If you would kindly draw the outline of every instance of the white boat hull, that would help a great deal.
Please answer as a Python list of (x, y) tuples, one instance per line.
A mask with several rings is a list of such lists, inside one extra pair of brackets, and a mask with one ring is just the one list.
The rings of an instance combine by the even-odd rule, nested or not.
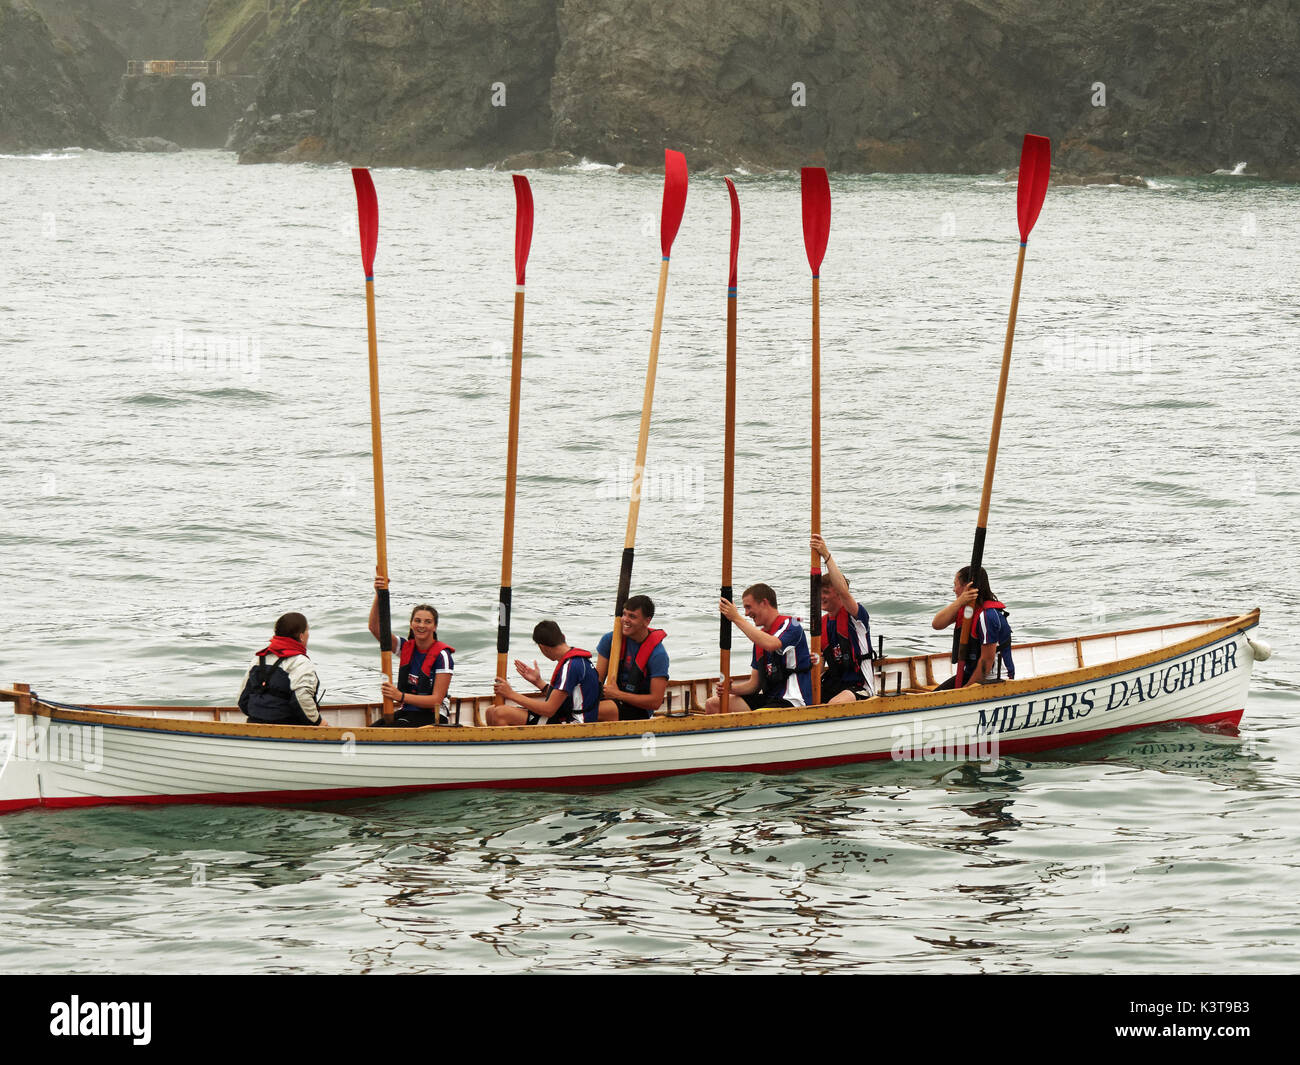
[(1000, 754), (1068, 746), (1164, 722), (1235, 726), (1244, 710), (1254, 656), (1248, 635), (1257, 613), (1152, 650), (1115, 661), (954, 692), (919, 692), (835, 706), (752, 712), (710, 717), (696, 714), (637, 722), (498, 728), (374, 729), (344, 726), (304, 728), (219, 720), (221, 713), (169, 708), (177, 717), (60, 706), (35, 700), (17, 707), (15, 744), (0, 776), (0, 813), (34, 806), (67, 807), (108, 803), (301, 801), (470, 787), (535, 787), (609, 783), (708, 770), (779, 770), (894, 758), (990, 761)]

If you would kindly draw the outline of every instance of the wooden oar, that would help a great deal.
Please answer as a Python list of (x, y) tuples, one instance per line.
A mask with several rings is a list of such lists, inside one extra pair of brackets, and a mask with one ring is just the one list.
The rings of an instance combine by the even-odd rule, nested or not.
[[(377, 575), (387, 578), (386, 537), (379, 397), (379, 387), (373, 265), (377, 246), (378, 218), (377, 198), (369, 169), (352, 168), (358, 206), (361, 248), (365, 276), (369, 351), (369, 373), (375, 505)], [(376, 591), (379, 618), (382, 671), (391, 684), (392, 637), (389, 593), (386, 588)], [(383, 716), (390, 719), (394, 708), (391, 699), (385, 696), (383, 700)]]
[(688, 172), (684, 155), (677, 151), (665, 150), (665, 180), (661, 216), (661, 243), (662, 257), (634, 474), (615, 610), (607, 680), (616, 678), (622, 640), (621, 617), (630, 589), (639, 506), (648, 442), (648, 437), (671, 249), (683, 215), (687, 191)]
[[(507, 677), (510, 632), (512, 563), (522, 362), (525, 273), (532, 235), (534, 211), (531, 189), (525, 176), (513, 175), (516, 200), (514, 317), (505, 508), (502, 553), (497, 642), (497, 677)], [(498, 695), (493, 701), (499, 706), (503, 699)]]
[[(802, 216), (805, 247), (812, 274), (811, 458), (811, 534), (820, 535), (820, 322), (819, 272), (828, 241), (831, 205), (827, 172), (822, 168), (803, 168), (801, 172)], [(817, 551), (812, 549), (810, 568), (810, 646), (813, 705), (820, 705), (821, 683), (821, 560)]]
[[(727, 307), (724, 466), (721, 597), (734, 602), (732, 582), (732, 556), (736, 383), (737, 307), (737, 273), (740, 230), (740, 209), (734, 184), (730, 178), (725, 178), (731, 205), (730, 266), (727, 295)], [(720, 618), (720, 712), (728, 713), (731, 675), (730, 662), (732, 623), (725, 615)]]
[[(1026, 134), (1023, 141), (1017, 188), (1017, 205), (1020, 242), (1000, 375), (985, 469), (981, 501), (974, 540), (971, 565), (971, 582), (978, 584), (978, 573), (981, 565), (1008, 378), (1027, 240), (1042, 208), (1050, 176), (1050, 141), (1044, 137)], [(962, 618), (955, 687), (961, 687), (965, 679), (965, 665), (976, 610), (968, 604)]]

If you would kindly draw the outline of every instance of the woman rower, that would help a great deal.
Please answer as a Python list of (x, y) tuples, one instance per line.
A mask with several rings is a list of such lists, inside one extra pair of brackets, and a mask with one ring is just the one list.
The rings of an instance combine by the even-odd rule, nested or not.
[[(453, 671), (453, 648), (437, 639), (438, 613), (430, 604), (419, 604), (413, 608), (410, 618), (408, 636), (404, 639), (393, 637), (393, 651), (398, 654), (398, 682), (395, 686), (385, 678), (381, 686), (382, 695), (394, 703), (393, 727), (420, 727), (440, 724), (438, 712), (442, 711), (442, 723), (447, 723), (448, 693)], [(369, 631), (379, 640), (378, 598), (376, 594), (369, 614)], [(376, 591), (388, 589), (388, 578), (377, 575), (374, 584)], [(389, 723), (379, 720), (375, 727), (383, 727)]]
[[(975, 583), (971, 579), (971, 569), (968, 565), (955, 574), (953, 586), (955, 599), (936, 614), (932, 621), (934, 630), (941, 630), (956, 623), (951, 661), (957, 664), (965, 608), (972, 605), (976, 612), (967, 649), (963, 687), (1001, 678), (1001, 671), (1005, 664), (1007, 679), (1014, 678), (1015, 673), (1011, 653), (1011, 627), (1007, 619), (1008, 611), (992, 592), (986, 570), (980, 566)], [(953, 689), (956, 685), (956, 673), (935, 690)]]
[(246, 676), (237, 704), (252, 723), (310, 725), (321, 725), (320, 701), (323, 693), (314, 667), (307, 655), (309, 627), (306, 617), (297, 611), (283, 614), (276, 622), (273, 637), (267, 646), (256, 654), (256, 659)]

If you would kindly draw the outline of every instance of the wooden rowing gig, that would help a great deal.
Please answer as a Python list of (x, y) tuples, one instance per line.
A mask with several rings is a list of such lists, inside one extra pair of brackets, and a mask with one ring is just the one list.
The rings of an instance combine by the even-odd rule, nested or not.
[[(1260, 613), (1015, 645), (1017, 679), (947, 691), (931, 691), (953, 671), (947, 653), (883, 659), (877, 697), (855, 703), (710, 715), (699, 712), (715, 678), (670, 682), (670, 711), (647, 721), (502, 727), (434, 726), (418, 729), (367, 728), (380, 708), (374, 703), (326, 708), (324, 727), (250, 724), (235, 707), (71, 705), (42, 698), (22, 684), (0, 691), (0, 700), (14, 703), (16, 737), (0, 775), (0, 812), (120, 803), (272, 803), (387, 795), (466, 787), (538, 787), (607, 784), (700, 771), (771, 771), (890, 759), (986, 760), (999, 754), (1062, 748), (1162, 723), (1234, 727), (1243, 715), (1254, 661), (1268, 657), (1268, 645), (1251, 637)], [(491, 694), (453, 701), (465, 722), (491, 703)]]

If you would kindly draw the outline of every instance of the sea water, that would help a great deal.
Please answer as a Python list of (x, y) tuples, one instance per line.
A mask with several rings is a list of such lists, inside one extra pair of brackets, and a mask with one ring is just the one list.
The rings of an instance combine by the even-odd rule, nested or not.
[[(1297, 708), (1297, 367), (1300, 189), (1219, 175), (1124, 187), (1053, 187), (1029, 244), (984, 562), (1022, 640), (1242, 613), (1258, 605), (1275, 657), (1258, 665), (1239, 735), (1169, 727), (999, 763), (888, 763), (784, 774), (707, 774), (616, 788), (465, 792), (281, 807), (130, 807), (28, 812), (0, 817), (0, 970), (29, 972), (704, 971), (1277, 972), (1296, 968)], [(376, 698), (379, 660), (366, 626), (375, 558), (364, 295), (352, 182), (345, 166), (240, 167), (224, 152), (139, 156), (72, 151), (0, 159), (0, 444), (0, 676), (62, 701), (233, 703), (249, 659), (282, 611), (304, 611), (328, 702)], [(997, 177), (834, 177), (832, 224), (822, 275), (822, 530), (891, 654), (945, 649), (929, 623), (971, 550), (1016, 254), (1015, 187)], [(512, 319), (514, 197), (508, 174), (380, 169), (376, 272), (388, 547), (396, 629), (416, 602), (433, 602), (457, 663), (453, 695), (487, 691), (494, 671)], [(533, 622), (554, 617), (573, 644), (590, 648), (609, 627), (625, 527), (660, 258), (660, 176), (587, 166), (531, 174), (537, 214), (527, 288), (512, 647), (531, 663)], [(654, 597), (677, 678), (717, 672), (728, 202), (720, 175), (695, 175), (673, 252), (632, 590)], [(810, 296), (796, 174), (742, 175), (734, 584), (771, 583), (785, 612), (808, 615)]]

